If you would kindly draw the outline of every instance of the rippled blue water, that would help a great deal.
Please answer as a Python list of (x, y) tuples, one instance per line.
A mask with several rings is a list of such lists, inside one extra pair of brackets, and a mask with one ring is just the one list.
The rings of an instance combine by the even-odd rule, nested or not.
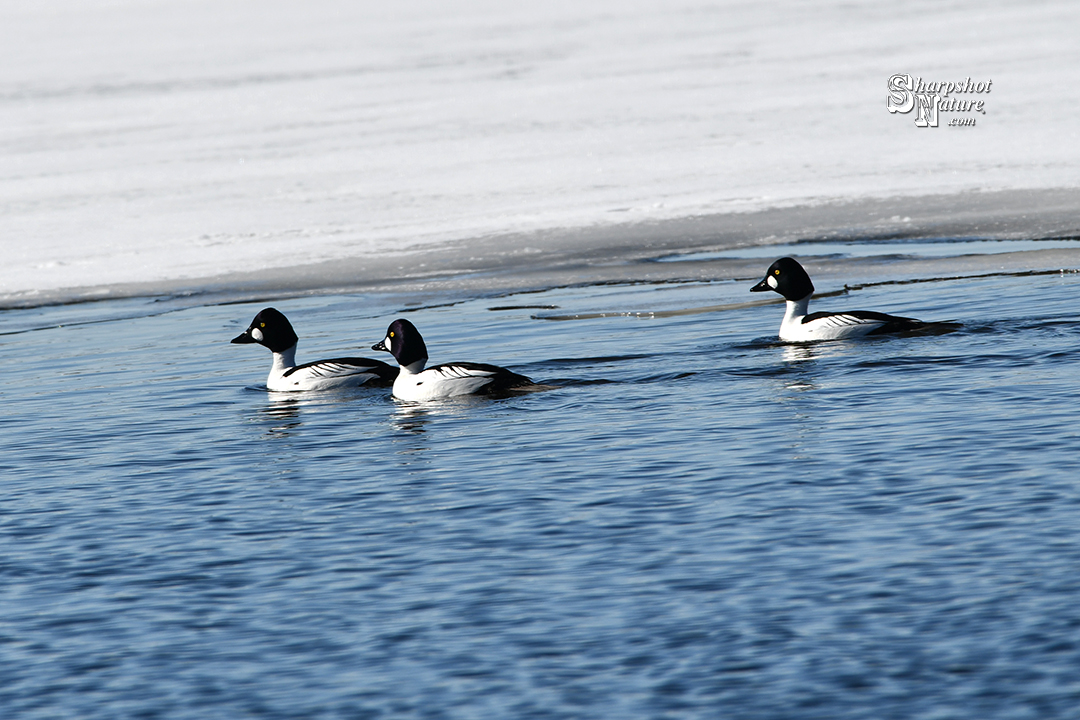
[[(1076, 397), (1080, 375), (1079, 276), (988, 277), (876, 287), (818, 302), (816, 309), (876, 309), (966, 324), (950, 335), (790, 347), (773, 342), (783, 309), (776, 305), (663, 316), (667, 311), (754, 300), (744, 282), (572, 288), (409, 310), (437, 361), (496, 362), (563, 387), (514, 399), (408, 407), (377, 390), (280, 398), (258, 389), (270, 362), (263, 348), (228, 344), (263, 304), (190, 306), (134, 301), (5, 313), (3, 413), (0, 461), (0, 709), (12, 718), (545, 718), (1069, 718), (1080, 708), (1080, 463)], [(337, 296), (276, 302), (302, 335), (299, 360), (365, 352), (405, 306), (398, 297)], [(662, 311), (658, 317), (594, 317), (628, 311)]]

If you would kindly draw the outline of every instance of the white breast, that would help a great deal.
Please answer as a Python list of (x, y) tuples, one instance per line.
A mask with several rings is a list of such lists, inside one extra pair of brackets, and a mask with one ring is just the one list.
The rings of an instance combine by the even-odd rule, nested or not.
[(421, 402), (471, 394), (475, 392), (491, 382), (493, 372), (481, 371), (450, 365), (444, 365), (413, 374), (402, 369), (393, 386), (393, 395), (398, 399), (415, 402)]
[(835, 314), (806, 323), (802, 323), (802, 316), (797, 316), (790, 319), (786, 318), (780, 329), (780, 339), (789, 342), (842, 339), (865, 335), (882, 326), (883, 322), (879, 320), (871, 320), (843, 314)]

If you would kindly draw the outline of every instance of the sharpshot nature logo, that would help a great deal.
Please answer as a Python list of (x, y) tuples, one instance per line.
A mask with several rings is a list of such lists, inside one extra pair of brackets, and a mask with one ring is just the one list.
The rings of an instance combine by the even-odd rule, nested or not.
[[(975, 82), (969, 77), (957, 82), (945, 81), (925, 81), (920, 77), (914, 79), (908, 74), (895, 74), (888, 79), (889, 96), (887, 100), (887, 109), (892, 114), (898, 113), (905, 114), (916, 109), (915, 125), (919, 127), (939, 127), (939, 113), (980, 113), (985, 115), (985, 97), (962, 98), (949, 96), (967, 94), (978, 96), (990, 93), (992, 81)], [(948, 122), (949, 127), (974, 127), (977, 119), (971, 115), (961, 115)]]

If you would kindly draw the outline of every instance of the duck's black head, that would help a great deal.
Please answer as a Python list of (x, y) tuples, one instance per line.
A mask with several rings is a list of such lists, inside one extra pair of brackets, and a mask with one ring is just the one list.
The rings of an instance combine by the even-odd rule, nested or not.
[(288, 319), (280, 312), (273, 308), (267, 308), (257, 313), (247, 330), (230, 341), (238, 344), (255, 343), (265, 346), (273, 352), (280, 353), (296, 345), (299, 340)]
[(758, 292), (771, 290), (780, 294), (790, 301), (798, 301), (808, 296), (814, 292), (814, 286), (809, 276), (801, 265), (789, 256), (776, 261), (770, 266), (764, 279), (752, 288), (750, 292)]
[(428, 357), (425, 343), (420, 333), (410, 321), (405, 319), (397, 319), (389, 325), (385, 339), (372, 347), (373, 350), (381, 350), (390, 352), (402, 367), (406, 367), (418, 361), (426, 361)]

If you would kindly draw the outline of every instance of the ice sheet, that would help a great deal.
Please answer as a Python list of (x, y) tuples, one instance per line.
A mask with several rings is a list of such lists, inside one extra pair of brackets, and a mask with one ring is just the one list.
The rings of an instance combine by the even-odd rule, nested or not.
[[(356, 282), (377, 282), (395, 267), (401, 276), (426, 273), (406, 250), (430, 248), (464, 266), (473, 254), (534, 255), (624, 234), (674, 246), (689, 219), (875, 198), (958, 195), (958, 214), (974, 196), (997, 191), (1080, 186), (1080, 138), (1073, 112), (1080, 83), (1080, 6), (1070, 2), (846, 3), (557, 2), (540, 4), (314, 2), (59, 0), (49, 3), (7, 2), (0, 9), (0, 240), (4, 247), (0, 297), (8, 304), (87, 296), (87, 287), (204, 288), (206, 278), (243, 278), (314, 286), (339, 283), (344, 266)], [(915, 127), (914, 117), (886, 111), (887, 79), (898, 72), (928, 79), (993, 81), (975, 127), (947, 127)]]

